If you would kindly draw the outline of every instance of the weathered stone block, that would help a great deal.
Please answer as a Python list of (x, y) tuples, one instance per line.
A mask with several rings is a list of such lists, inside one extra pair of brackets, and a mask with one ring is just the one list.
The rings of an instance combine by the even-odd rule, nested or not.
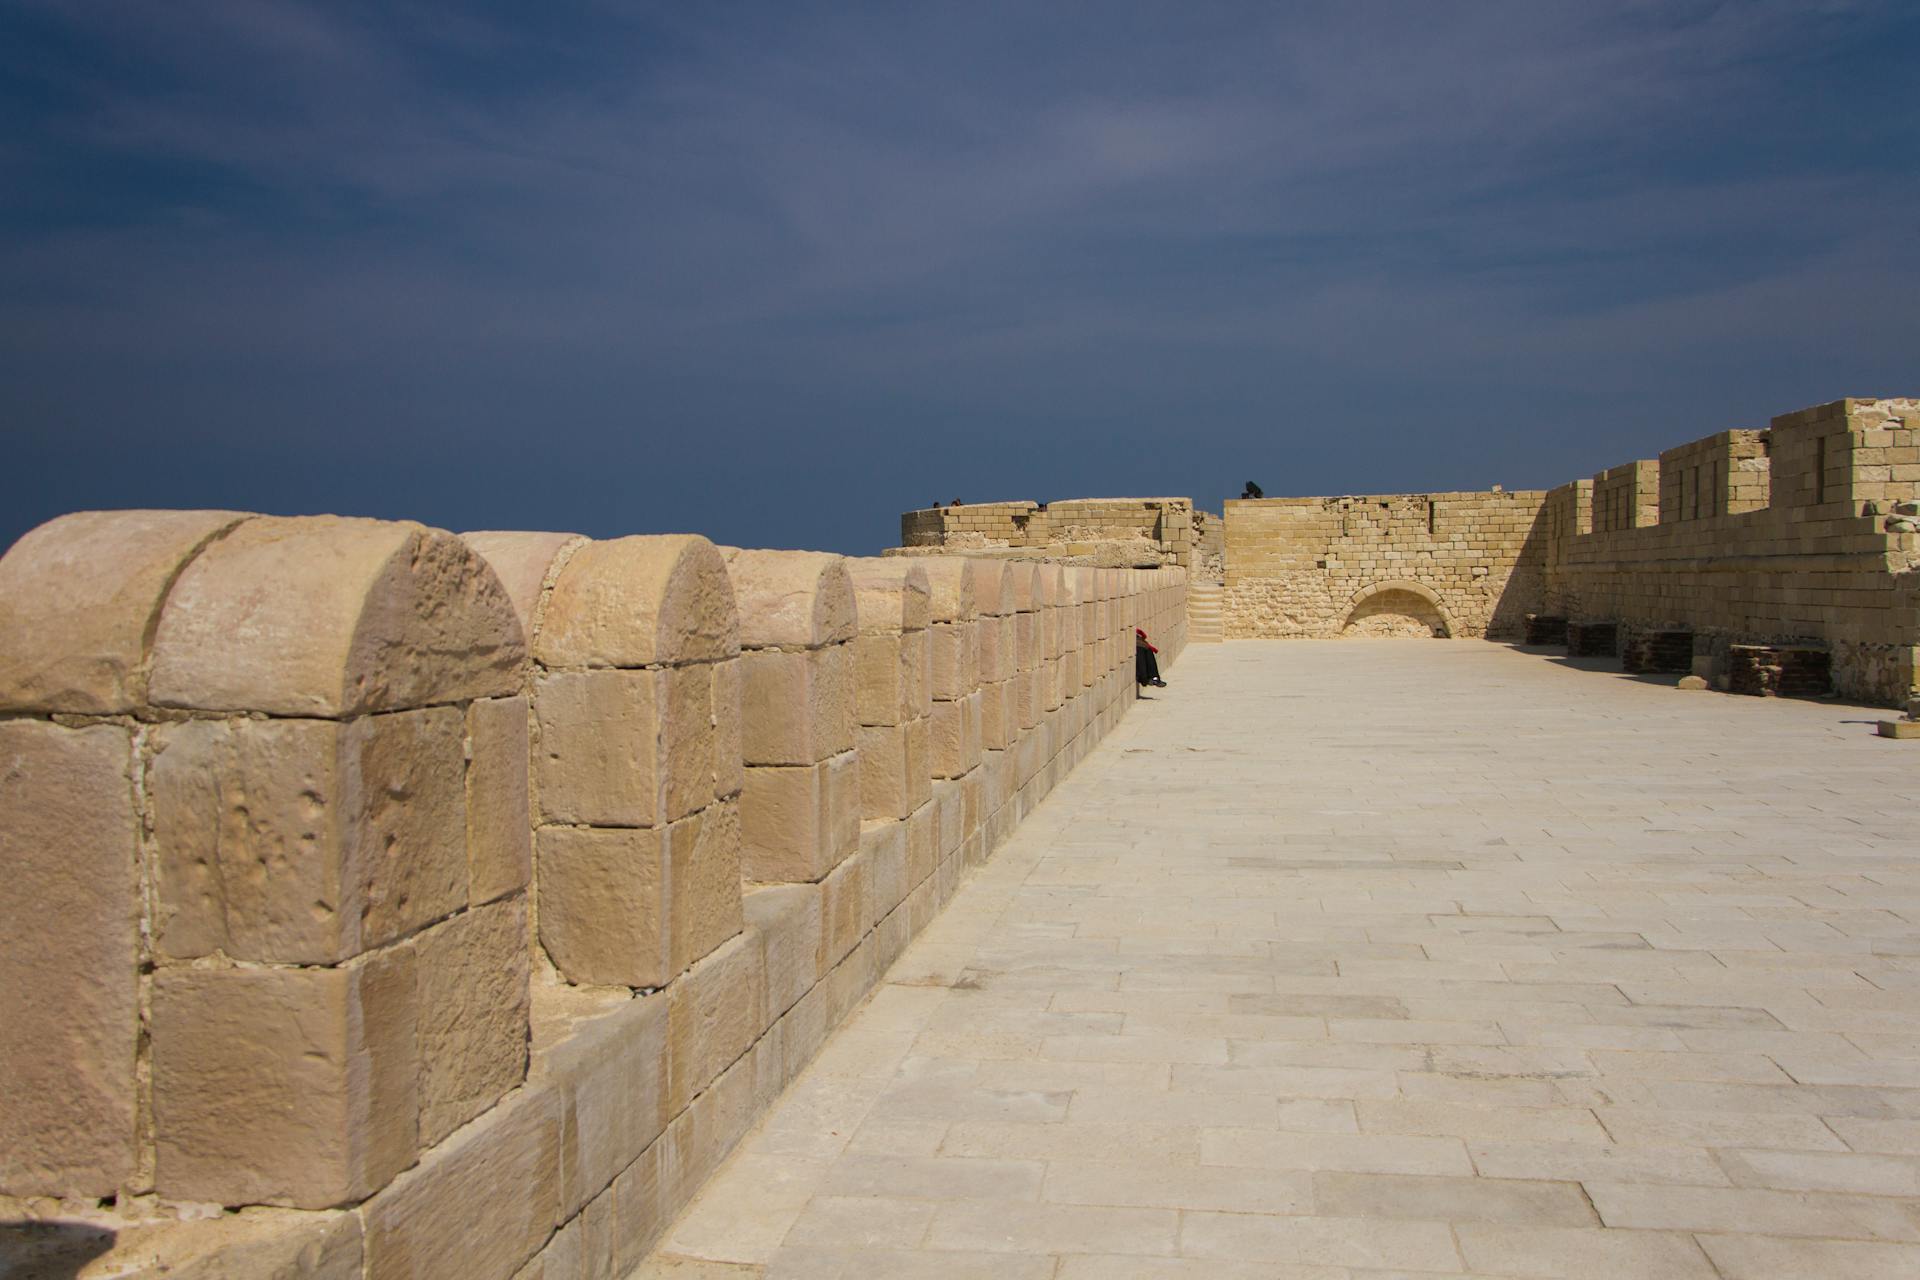
[(818, 970), (823, 976), (850, 953), (864, 934), (871, 912), (866, 859), (857, 853), (845, 861), (820, 883), (823, 927), (821, 952)]
[(323, 1209), (366, 1197), (413, 1161), (418, 1149), (419, 1056), (415, 954), (409, 945), (330, 969), (171, 969), (155, 975), (152, 998), (152, 1095), (156, 1190), (165, 1197), (230, 1205), (271, 1204)]
[[(743, 679), (741, 659), (728, 659), (712, 664), (712, 707), (714, 719), (714, 773), (716, 798), (723, 799), (739, 795), (744, 785), (743, 699)], [(846, 736), (851, 745), (852, 730), (850, 721)]]
[(131, 711), (145, 700), (144, 664), (154, 621), (175, 574), (208, 542), (246, 517), (235, 512), (130, 510), (74, 513), (49, 521), (21, 537), (0, 561), (0, 709), (104, 714)]
[(739, 626), (731, 584), (718, 551), (706, 539), (689, 535), (642, 535), (589, 543), (575, 551), (560, 573), (548, 598), (540, 632), (533, 642), (533, 657), (547, 668), (612, 667), (624, 668), (725, 659), (739, 653)]
[(661, 820), (662, 673), (650, 671), (598, 670), (540, 674), (534, 681), (534, 710), (540, 727), (535, 759), (540, 811), (544, 822), (621, 826), (653, 826)]
[(926, 642), (926, 632), (862, 634), (854, 643), (857, 717), (861, 725), (894, 725), (915, 715), (919, 690), (920, 663)]
[(588, 542), (586, 538), (570, 533), (519, 531), (485, 531), (461, 533), (461, 540), (474, 549), (495, 572), (508, 596), (526, 637), (533, 637), (545, 592), (550, 589), (567, 556)]
[(613, 1186), (615, 1252), (618, 1274), (625, 1275), (641, 1266), (674, 1210), (663, 1201), (660, 1156), (666, 1147), (666, 1142), (657, 1140), (617, 1177)]
[(776, 885), (757, 888), (743, 895), (743, 909), (749, 930), (758, 938), (764, 954), (769, 1019), (778, 1018), (794, 1005), (818, 980), (823, 934), (821, 889), (813, 885)]
[[(910, 834), (915, 823), (910, 817), (907, 821), (869, 824), (862, 832), (861, 857), (865, 865), (866, 904), (860, 927), (863, 933), (898, 904), (911, 886), (908, 879)], [(929, 806), (923, 806), (915, 814), (929, 812)]]
[(726, 943), (683, 974), (668, 987), (668, 1114), (676, 1114), (746, 1052), (765, 1028), (766, 984), (763, 953), (757, 938), (742, 935)]
[[(928, 878), (941, 858), (941, 796), (931, 796), (906, 822), (906, 884), (900, 895), (903, 899), (907, 890)], [(958, 817), (958, 794), (954, 794), (950, 807)], [(899, 898), (881, 909), (881, 916), (899, 902)]]
[(529, 702), (523, 695), (510, 698), (475, 700), (467, 710), (467, 748), (466, 801), (469, 904), (476, 906), (524, 889), (531, 878), (532, 844), (529, 785)]
[(928, 721), (924, 718), (888, 726), (861, 726), (859, 733), (860, 788), (863, 818), (870, 819), (903, 819), (928, 798), (931, 785)]
[(857, 847), (861, 817), (858, 756), (851, 750), (818, 764), (798, 767), (756, 767), (747, 771), (747, 784), (741, 798), (742, 836), (742, 872), (748, 880), (758, 882), (816, 881)]
[(219, 950), (237, 959), (286, 963), (331, 963), (399, 938), (464, 906), (469, 899), (464, 718), (458, 708), (441, 707), (337, 721), (314, 720), (195, 721), (157, 726), (148, 778), (157, 848), (155, 946), (162, 956), (193, 957)]
[(139, 1032), (137, 979), (139, 911), (137, 832), (130, 732), (112, 724), (68, 728), (36, 720), (0, 720), (0, 863), (8, 883), (0, 897), (0, 1112), (0, 1192), (17, 1195), (105, 1196), (114, 1193), (134, 1170), (136, 1044)]
[(667, 926), (671, 971), (679, 973), (741, 931), (741, 833), (738, 801), (719, 801), (700, 813), (671, 824), (666, 833), (670, 894), (670, 912)]
[(532, 1079), (560, 1096), (562, 1112), (560, 1158), (559, 1217), (568, 1218), (612, 1185), (619, 1174), (637, 1160), (663, 1130), (666, 1122), (667, 994), (657, 993), (621, 1003), (602, 1015), (581, 1022), (535, 1062)]
[(526, 658), (525, 640), (504, 587), (478, 554), (451, 534), (410, 523), (319, 516), (249, 519), (205, 547), (178, 576), (161, 611), (152, 649), (149, 697), (159, 705), (219, 711), (258, 711), (291, 716), (337, 717), (515, 693)]
[(542, 1246), (558, 1221), (561, 1120), (561, 1096), (554, 1090), (526, 1090), (488, 1112), (424, 1155), (418, 1166), (404, 1173), (365, 1205), (366, 1280), (506, 1280)]
[(525, 1078), (527, 1061), (529, 964), (525, 898), (518, 896), (467, 911), (424, 931), (414, 944), (419, 997), (417, 1023), (421, 1070), (419, 1086), (420, 1146), (429, 1147), (486, 1109)]
[(928, 633), (930, 672), (929, 696), (937, 700), (956, 700), (966, 697), (976, 689), (979, 681), (977, 655), (975, 651), (975, 626), (972, 622), (936, 623)]
[(1019, 728), (1013, 681), (1007, 680), (984, 686), (981, 691), (980, 716), (982, 748), (986, 751), (1004, 750), (1009, 746)]
[(669, 669), (663, 673), (661, 752), (664, 816), (668, 822), (694, 814), (708, 805), (717, 794), (715, 761), (717, 736), (715, 724), (712, 669), (704, 664)]
[(743, 676), (742, 747), (746, 764), (802, 765), (814, 763), (852, 748), (854, 737), (855, 711), (853, 646), (838, 644), (801, 653), (767, 650), (747, 652), (739, 659)]
[(929, 723), (929, 768), (932, 776), (938, 778), (958, 778), (978, 764), (982, 748), (980, 721), (981, 696), (976, 693), (963, 700), (934, 702)]
[(852, 639), (856, 624), (854, 588), (845, 557), (821, 552), (727, 548), (722, 550), (740, 614), (741, 642), (745, 648), (815, 648)]
[(541, 830), (537, 837), (538, 927), (540, 941), (562, 974), (571, 982), (649, 987), (662, 985), (670, 975), (664, 914), (664, 832), (659, 829), (585, 829), (554, 827)]

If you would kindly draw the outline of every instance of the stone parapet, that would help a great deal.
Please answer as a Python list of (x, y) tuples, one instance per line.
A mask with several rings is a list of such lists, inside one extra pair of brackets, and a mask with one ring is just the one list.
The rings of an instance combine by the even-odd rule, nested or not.
[[(1115, 722), (1132, 699), (1130, 625), (1154, 632), (1166, 664), (1179, 655), (1185, 571), (1100, 570), (940, 557), (901, 560), (717, 549), (700, 538), (442, 532), (408, 524), (215, 512), (126, 512), (67, 516), (25, 537), (0, 563), (0, 851), (15, 886), (0, 902), (0, 1205), (15, 1219), (65, 1218), (86, 1255), (65, 1273), (117, 1276), (136, 1264), (184, 1275), (497, 1278), (623, 1274), (962, 881)], [(756, 796), (755, 778), (792, 772), (818, 782), (795, 805)], [(1001, 691), (997, 742), (982, 739), (988, 688)]]

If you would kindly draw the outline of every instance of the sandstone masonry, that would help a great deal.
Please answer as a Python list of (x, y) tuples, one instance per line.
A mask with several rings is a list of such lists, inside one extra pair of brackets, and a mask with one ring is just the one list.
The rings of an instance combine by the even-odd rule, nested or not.
[(1116, 722), (1134, 698), (1129, 627), (1157, 628), (1165, 662), (1180, 652), (1186, 572), (718, 549), (694, 536), (593, 540), (562, 533), (448, 533), (402, 522), (134, 510), (68, 515), (29, 533), (0, 562), (0, 860), (10, 879), (0, 917), (0, 1217), (67, 1224), (45, 1238), (8, 1228), (49, 1266), (64, 1240), (86, 1245), (62, 1274), (523, 1280), (623, 1274), (961, 882)]

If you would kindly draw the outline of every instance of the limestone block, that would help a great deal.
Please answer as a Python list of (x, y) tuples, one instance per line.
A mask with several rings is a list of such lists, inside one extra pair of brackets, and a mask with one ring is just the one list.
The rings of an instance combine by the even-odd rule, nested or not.
[[(857, 853), (840, 864), (821, 884), (823, 931), (818, 971), (824, 976), (853, 950), (864, 934), (871, 912), (866, 858)], [(868, 825), (897, 826), (892, 823)]]
[(657, 1140), (616, 1178), (614, 1184), (614, 1232), (617, 1275), (627, 1275), (640, 1266), (674, 1212), (673, 1207), (665, 1203), (661, 1175), (661, 1155), (668, 1144)]
[(0, 1100), (0, 1192), (15, 1195), (112, 1195), (133, 1172), (139, 910), (137, 832), (130, 734), (118, 725), (69, 728), (38, 720), (0, 720), (0, 868), (5, 868), (6, 888), (0, 895)]
[[(865, 916), (862, 921), (862, 933), (890, 912), (904, 897), (911, 885), (908, 879), (909, 853), (909, 836), (915, 824), (911, 816), (907, 821), (868, 824), (862, 833), (860, 854), (865, 864), (867, 888)], [(929, 813), (931, 806), (923, 805), (915, 814)]]
[(927, 578), (930, 591), (930, 622), (957, 624), (969, 623), (976, 615), (974, 592), (977, 575), (971, 567), (972, 561), (964, 556), (921, 557), (918, 562)]
[(666, 938), (664, 866), (665, 831), (658, 829), (589, 829), (550, 826), (537, 835), (538, 929), (540, 942), (562, 974), (573, 983), (656, 987), (670, 977)]
[(929, 666), (929, 695), (930, 699), (951, 701), (966, 697), (977, 689), (979, 680), (974, 623), (935, 623), (928, 632)]
[(785, 648), (811, 649), (852, 640), (856, 626), (853, 582), (844, 557), (821, 552), (723, 549), (740, 621), (740, 644), (743, 649)]
[(1041, 658), (1042, 629), (1040, 614), (1033, 612), (1022, 612), (1014, 615), (1015, 639), (1015, 671), (1022, 673), (1036, 669)]
[(525, 1078), (529, 1022), (526, 900), (519, 895), (461, 913), (423, 932), (414, 945), (419, 998), (417, 1020), (421, 1073), (418, 1089), (422, 1148), (430, 1146), (489, 1107)]
[(926, 572), (915, 560), (895, 558), (857, 558), (847, 562), (855, 589), (858, 630), (863, 634), (926, 630), (931, 620), (931, 588)]
[[(743, 697), (742, 659), (727, 659), (711, 665), (714, 730), (714, 774), (716, 798), (723, 799), (738, 795), (744, 786)], [(846, 738), (851, 746), (852, 732), (850, 723)]]
[(535, 1084), (559, 1094), (561, 1109), (559, 1216), (569, 1218), (605, 1190), (654, 1142), (666, 1124), (667, 995), (659, 993), (622, 1002), (598, 1017), (585, 1020), (538, 1058), (531, 1076)]
[(155, 1188), (164, 1197), (226, 1204), (271, 1204), (301, 1208), (326, 1208), (366, 1197), (414, 1161), (417, 1150), (420, 1064), (417, 1024), (417, 974), (414, 950), (404, 945), (333, 969), (162, 969), (153, 980), (151, 1024), (152, 1118), (156, 1155)]
[(919, 884), (932, 872), (938, 861), (940, 832), (940, 812), (937, 798), (930, 796), (929, 801), (916, 809), (904, 824), (906, 831), (903, 879), (897, 889), (877, 879), (883, 869), (876, 866), (875, 909), (876, 917), (883, 917), (905, 899), (906, 893)]
[(715, 765), (717, 740), (712, 667), (705, 664), (672, 668), (660, 674), (662, 685), (661, 763), (664, 815), (668, 822), (693, 814), (707, 806), (719, 792)]
[(650, 987), (662, 985), (674, 974), (739, 930), (739, 821), (736, 803), (729, 800), (663, 829), (592, 829), (549, 827), (538, 832), (539, 938), (560, 971), (572, 982)]
[(895, 725), (860, 726), (858, 738), (862, 816), (867, 819), (903, 819), (928, 798), (931, 784), (928, 719), (922, 718)]
[(816, 881), (858, 846), (860, 815), (858, 754), (848, 750), (819, 764), (795, 767), (757, 766), (747, 771), (747, 784), (740, 801), (742, 824), (742, 872), (747, 880), (758, 882)]
[(640, 535), (590, 543), (576, 550), (561, 571), (548, 599), (541, 629), (533, 644), (533, 658), (548, 668), (605, 667), (629, 668), (724, 659), (739, 652), (739, 626), (730, 581), (718, 550), (704, 538), (691, 535)]
[(507, 1280), (544, 1244), (558, 1220), (562, 1096), (555, 1090), (525, 1090), (509, 1099), (422, 1156), (421, 1162), (371, 1199), (363, 1210), (367, 1280)]
[(741, 903), (741, 832), (738, 800), (727, 800), (669, 826), (666, 844), (670, 884), (669, 959), (672, 971), (677, 974), (740, 932), (742, 926)]
[(989, 751), (1003, 750), (1010, 745), (1019, 728), (1014, 682), (1012, 679), (982, 686), (980, 723), (983, 749)]
[(130, 711), (145, 701), (144, 665), (154, 620), (177, 573), (204, 545), (247, 517), (235, 512), (132, 510), (73, 513), (43, 524), (20, 538), (0, 561), (0, 709), (105, 714)]
[(756, 937), (742, 935), (721, 946), (668, 986), (668, 1114), (677, 1114), (748, 1050), (766, 1027), (766, 980), (763, 952)]
[(852, 748), (855, 727), (854, 646), (837, 644), (810, 651), (747, 651), (738, 659), (743, 678), (741, 729), (742, 756), (747, 764), (793, 765), (812, 764)]
[(921, 678), (928, 636), (924, 632), (861, 634), (853, 644), (857, 718), (861, 725), (896, 725), (920, 713), (920, 691), (926, 687)]
[(542, 822), (615, 826), (652, 826), (661, 821), (660, 790), (662, 672), (596, 670), (539, 674), (534, 681), (534, 712), (540, 728), (534, 764)]
[(525, 636), (535, 636), (544, 607), (545, 593), (550, 590), (567, 557), (589, 540), (576, 534), (544, 532), (486, 531), (463, 533), (460, 538), (489, 564), (505, 589)]
[(980, 717), (981, 695), (977, 693), (960, 701), (933, 703), (929, 727), (929, 767), (931, 776), (937, 778), (959, 778), (976, 766), (982, 751)]
[(933, 789), (932, 799), (936, 812), (936, 862), (951, 856), (957, 852), (967, 833), (966, 818), (966, 784), (964, 779), (950, 782), (937, 783)]
[(756, 1076), (751, 1060), (743, 1060), (730, 1067), (674, 1118), (661, 1140), (660, 1173), (661, 1203), (674, 1213), (686, 1204), (723, 1162), (752, 1121), (753, 1084)]
[(516, 693), (527, 652), (524, 637), (505, 589), (483, 559), (456, 536), (416, 524), (326, 517), (254, 517), (212, 542), (181, 571), (163, 606), (153, 641), (149, 697), (157, 705), (220, 711), (256, 711), (293, 716), (338, 717)]
[(913, 716), (923, 717), (931, 713), (932, 695), (932, 634), (930, 630), (906, 634), (903, 657), (908, 705)]
[(1040, 691), (1039, 672), (1036, 668), (1016, 672), (1014, 676), (1008, 683), (1012, 690), (1014, 723), (1021, 729), (1028, 729), (1037, 723), (1044, 710), (1044, 700)]
[(290, 963), (332, 963), (403, 936), (466, 905), (468, 898), (465, 720), (459, 708), (438, 707), (348, 720), (202, 720), (162, 725), (153, 730), (148, 786), (153, 808), (156, 853), (154, 943), (159, 955), (187, 959), (220, 950), (236, 959)]
[(1000, 617), (1010, 615), (1015, 611), (1013, 591), (1013, 570), (1003, 561), (968, 557), (967, 566), (973, 580), (973, 595), (976, 617)]
[(524, 889), (530, 881), (532, 849), (529, 785), (529, 700), (522, 695), (509, 698), (475, 700), (467, 709), (466, 835), (468, 863), (468, 902), (475, 906)]
[(743, 895), (743, 909), (749, 933), (757, 938), (762, 949), (767, 988), (767, 1017), (777, 1019), (800, 1000), (818, 979), (823, 937), (822, 891), (814, 885), (759, 886)]

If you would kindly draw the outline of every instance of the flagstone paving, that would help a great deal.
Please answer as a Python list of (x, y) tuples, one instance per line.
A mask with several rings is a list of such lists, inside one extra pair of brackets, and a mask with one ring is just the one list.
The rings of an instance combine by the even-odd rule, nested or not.
[(1215, 1280), (1405, 1276), (1834, 1278), (1920, 1277), (1920, 743), (1874, 738), (1867, 708), (1695, 693), (1492, 643), (1245, 642), (1194, 648), (956, 897), (676, 1224), (639, 1275), (648, 1279), (943, 1277)]

